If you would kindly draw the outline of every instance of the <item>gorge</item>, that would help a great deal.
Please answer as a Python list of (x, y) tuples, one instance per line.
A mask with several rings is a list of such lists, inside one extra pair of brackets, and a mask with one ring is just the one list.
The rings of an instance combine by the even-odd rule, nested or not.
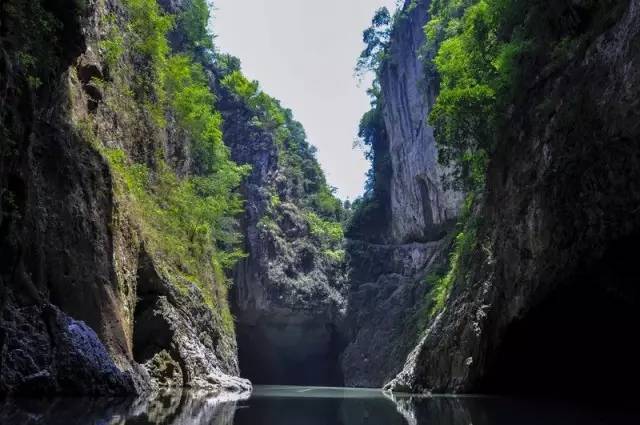
[[(4, 0), (0, 24), (0, 394), (8, 396), (111, 396), (157, 394), (169, 388), (247, 395), (254, 385), (290, 385), (386, 389), (386, 397), (367, 394), (372, 411), (391, 400), (395, 409), (389, 423), (428, 423), (435, 404), (448, 423), (492, 423), (469, 407), (406, 397), (402, 394), (468, 393), (579, 398), (620, 394), (637, 397), (638, 349), (633, 336), (640, 323), (640, 283), (634, 268), (640, 224), (640, 0), (457, 0), (405, 0), (394, 14), (379, 9), (364, 37), (366, 46), (358, 66), (374, 73), (370, 109), (361, 120), (359, 136), (372, 165), (364, 195), (350, 204), (337, 199), (295, 114), (244, 75), (238, 58), (218, 52), (209, 27), (210, 7), (205, 0)], [(213, 412), (231, 425), (236, 400), (231, 411)], [(180, 397), (181, 403), (197, 405), (202, 398)], [(349, 409), (337, 407), (345, 424)]]

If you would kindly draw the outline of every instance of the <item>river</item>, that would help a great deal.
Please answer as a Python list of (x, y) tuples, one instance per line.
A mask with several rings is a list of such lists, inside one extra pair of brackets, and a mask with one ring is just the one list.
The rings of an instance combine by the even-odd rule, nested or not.
[(152, 398), (98, 398), (8, 399), (0, 402), (0, 423), (4, 424), (101, 425), (197, 425), (201, 424), (222, 425), (560, 425), (578, 424), (583, 425), (628, 425), (640, 423), (640, 415), (626, 408), (616, 407), (615, 403), (578, 404), (496, 397), (464, 396), (392, 396), (379, 390), (314, 387), (257, 386), (250, 396), (222, 396), (193, 391), (179, 391), (167, 392)]

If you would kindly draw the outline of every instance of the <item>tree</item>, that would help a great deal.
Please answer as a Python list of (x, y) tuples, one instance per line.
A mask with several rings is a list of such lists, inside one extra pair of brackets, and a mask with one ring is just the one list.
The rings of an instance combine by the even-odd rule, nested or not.
[(385, 6), (376, 11), (369, 27), (363, 31), (363, 41), (366, 46), (359, 56), (355, 70), (356, 75), (360, 77), (365, 73), (369, 71), (377, 71), (384, 59), (385, 55), (390, 39), (392, 18), (390, 12)]

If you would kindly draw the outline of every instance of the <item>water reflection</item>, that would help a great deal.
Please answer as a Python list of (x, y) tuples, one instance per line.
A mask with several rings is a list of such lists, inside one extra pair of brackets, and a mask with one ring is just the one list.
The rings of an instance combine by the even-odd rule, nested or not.
[(152, 396), (135, 398), (100, 398), (10, 399), (4, 401), (0, 408), (0, 424), (26, 424), (71, 425), (103, 424), (107, 425), (188, 425), (195, 424), (230, 425), (234, 423), (234, 414), (238, 401), (248, 398), (250, 394), (240, 395), (218, 394), (185, 390), (175, 390), (160, 393)]
[(406, 421), (397, 411), (393, 402), (384, 396), (381, 390), (310, 387), (263, 386), (256, 388), (252, 397), (247, 404), (248, 408), (237, 410), (235, 425), (364, 425), (406, 425)]
[(623, 425), (640, 423), (640, 415), (623, 409), (601, 408), (595, 405), (577, 407), (570, 404), (485, 397), (440, 397), (396, 396), (385, 394), (378, 390), (296, 387), (256, 387), (252, 396), (235, 396), (188, 391), (167, 392), (151, 397), (132, 399), (105, 398), (97, 399), (72, 398), (54, 399), (17, 399), (0, 402), (0, 424), (11, 424), (84, 425), (88, 424), (123, 425), (394, 425), (563, 425), (577, 423), (584, 425)]
[(569, 424), (592, 425), (628, 425), (640, 423), (640, 413), (636, 406), (630, 406), (623, 398), (619, 404), (609, 399), (605, 402), (584, 404), (540, 399), (532, 400), (500, 397), (468, 396), (445, 396), (419, 397), (407, 395), (401, 396), (384, 394), (396, 404), (397, 411), (402, 415), (408, 425), (431, 425), (435, 424), (446, 425), (565, 425)]

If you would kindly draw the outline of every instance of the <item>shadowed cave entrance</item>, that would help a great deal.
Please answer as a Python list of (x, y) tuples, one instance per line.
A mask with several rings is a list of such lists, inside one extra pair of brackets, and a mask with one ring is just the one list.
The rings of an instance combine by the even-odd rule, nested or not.
[(522, 319), (510, 326), (500, 347), (490, 360), (488, 373), (477, 389), (482, 392), (559, 398), (598, 399), (626, 398), (639, 394), (638, 387), (640, 380), (640, 353), (638, 337), (640, 330), (640, 280), (637, 267), (639, 258), (637, 244), (640, 234), (615, 243), (600, 261), (585, 269), (550, 295)]
[(339, 363), (339, 355), (342, 350), (338, 331), (334, 325), (325, 323), (281, 323), (262, 320), (258, 323), (249, 325), (241, 322), (237, 323), (237, 334), (241, 375), (258, 385), (292, 385), (315, 386), (343, 386), (343, 379)]

